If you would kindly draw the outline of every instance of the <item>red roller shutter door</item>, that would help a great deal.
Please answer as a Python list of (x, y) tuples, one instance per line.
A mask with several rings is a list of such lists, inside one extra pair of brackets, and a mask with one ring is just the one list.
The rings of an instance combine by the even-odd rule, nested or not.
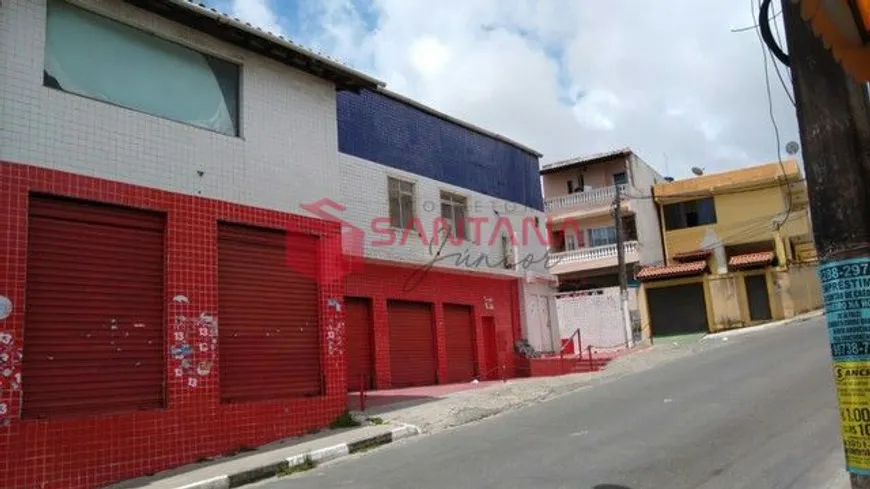
[(158, 408), (164, 407), (164, 218), (162, 214), (95, 203), (47, 197), (31, 197), (29, 206), (25, 319), (23, 361), (23, 418), (44, 418)]
[(448, 382), (467, 382), (473, 379), (476, 373), (473, 314), (471, 306), (444, 304), (444, 319), (446, 342)]
[(349, 391), (358, 391), (362, 381), (366, 389), (371, 389), (373, 385), (374, 369), (374, 363), (372, 330), (373, 326), (371, 310), (371, 300), (363, 298), (349, 298), (345, 299), (347, 341), (346, 359), (347, 365), (347, 382)]
[(395, 387), (403, 387), (433, 385), (437, 383), (437, 365), (431, 304), (426, 303), (398, 301), (388, 301), (391, 370), (391, 384)]
[[(289, 237), (281, 231), (220, 223), (218, 235), (220, 385), (222, 402), (235, 403), (321, 395), (322, 389), (321, 349), (319, 318), (320, 304), (317, 280), (311, 275), (318, 263), (318, 237), (294, 233)], [(300, 264), (310, 264), (309, 273), (300, 273)], [(292, 257), (293, 267), (288, 266), (288, 256)]]

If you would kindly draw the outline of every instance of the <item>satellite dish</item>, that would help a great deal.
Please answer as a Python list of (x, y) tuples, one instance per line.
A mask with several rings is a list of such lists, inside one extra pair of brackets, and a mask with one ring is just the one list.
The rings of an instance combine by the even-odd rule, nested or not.
[(704, 170), (698, 167), (692, 167), (691, 169), (692, 173), (696, 175), (697, 176), (702, 176), (704, 172), (702, 171)]
[(800, 148), (799, 144), (798, 143), (794, 141), (790, 141), (785, 147), (786, 151), (789, 155), (793, 155), (797, 154)]

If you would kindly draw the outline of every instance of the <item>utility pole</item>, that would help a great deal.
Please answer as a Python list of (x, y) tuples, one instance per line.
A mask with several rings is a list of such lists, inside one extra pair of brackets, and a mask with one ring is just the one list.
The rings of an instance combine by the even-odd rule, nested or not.
[(782, 0), (783, 20), (787, 37), (788, 63), (791, 69), (810, 201), (813, 232), (820, 262), (819, 273), (825, 305), (846, 461), (853, 489), (870, 489), (870, 382), (865, 369), (870, 368), (870, 269), (870, 136), (870, 105), (864, 87), (851, 79), (802, 17), (799, 3), (792, 0)]
[(622, 194), (620, 185), (615, 185), (614, 215), (617, 238), (617, 250), (618, 270), (620, 294), (620, 310), (622, 317), (624, 327), (626, 348), (633, 347), (633, 338), (628, 303), (627, 276), (624, 252), (624, 234), (622, 214)]

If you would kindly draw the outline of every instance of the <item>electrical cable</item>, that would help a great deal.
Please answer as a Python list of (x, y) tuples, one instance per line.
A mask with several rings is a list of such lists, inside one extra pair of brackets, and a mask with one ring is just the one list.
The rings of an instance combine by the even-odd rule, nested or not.
[[(780, 182), (773, 185), (762, 187), (755, 187), (725, 191), (716, 191), (712, 192), (708, 191), (695, 193), (682, 193), (673, 197), (683, 200), (688, 200), (707, 197), (725, 195), (734, 195), (757, 191), (761, 189), (781, 187), (788, 185), (805, 182), (806, 178), (800, 178), (789, 182)], [(626, 199), (635, 200), (642, 200), (646, 199), (650, 200), (657, 199), (662, 200), (662, 196), (640, 195), (634, 195), (626, 193), (624, 195)]]
[[(762, 40), (767, 46), (778, 60), (785, 65), (790, 67), (789, 56), (782, 50), (773, 37), (770, 26), (770, 17), (769, 13), (771, 0), (761, 0), (759, 11), (758, 24)], [(755, 4), (753, 4), (752, 11), (755, 12)]]
[[(736, 28), (730, 30), (733, 33), (745, 32), (751, 30), (760, 28), (758, 24), (753, 24), (753, 25), (740, 28)], [(784, 11), (780, 10), (771, 17), (771, 19), (776, 19)]]
[[(766, 40), (769, 47), (772, 45), (779, 49), (772, 37), (770, 30), (769, 15), (770, 0), (761, 0), (759, 7), (760, 12), (759, 23), (761, 27), (762, 38), (761, 47), (763, 56), (766, 92), (769, 115), (774, 131), (776, 141), (777, 155), (780, 167), (782, 171), (785, 182), (789, 186), (786, 192), (788, 199), (788, 204), (785, 217), (782, 223), (778, 224), (776, 230), (780, 229), (783, 223), (788, 219), (792, 209), (793, 203), (791, 187), (788, 181), (788, 177), (782, 157), (782, 147), (779, 128), (775, 117), (771, 90), (767, 51), (764, 45)], [(750, 0), (751, 5), (751, 9), (754, 13), (755, 5), (754, 0)], [(767, 32), (767, 39), (764, 39), (764, 32)]]
[[(773, 66), (782, 87), (793, 107), (796, 107), (796, 102), (786, 83), (778, 63), (773, 63)], [(773, 24), (776, 35), (778, 41), (778, 45), (784, 45), (783, 39), (779, 27), (779, 23), (775, 21), (776, 14), (770, 20)], [(760, 31), (755, 31), (759, 37), (759, 42), (763, 43), (763, 40), (760, 35)]]

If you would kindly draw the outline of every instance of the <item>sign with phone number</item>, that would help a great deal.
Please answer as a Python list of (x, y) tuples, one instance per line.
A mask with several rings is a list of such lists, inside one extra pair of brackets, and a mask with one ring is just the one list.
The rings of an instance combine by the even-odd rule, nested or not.
[(841, 420), (841, 429), (848, 471), (870, 476), (870, 257), (823, 264), (818, 271), (825, 305), (831, 352), (834, 362), (834, 374)]

